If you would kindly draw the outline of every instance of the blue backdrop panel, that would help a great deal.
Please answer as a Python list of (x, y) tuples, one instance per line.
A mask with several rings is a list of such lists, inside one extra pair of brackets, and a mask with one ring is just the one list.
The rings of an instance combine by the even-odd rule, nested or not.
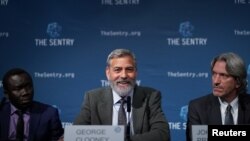
[(249, 17), (250, 5), (246, 0), (223, 0), (219, 1), (213, 0), (205, 1), (191, 0), (187, 1), (181, 0), (68, 0), (28, 0), (24, 1), (6, 0), (0, 0), (0, 69), (0, 77), (9, 69), (13, 67), (21, 67), (26, 69), (33, 75), (35, 86), (35, 99), (39, 101), (53, 105), (59, 109), (63, 124), (71, 124), (80, 109), (85, 91), (99, 87), (107, 86), (105, 71), (106, 56), (115, 48), (127, 48), (135, 52), (138, 62), (139, 73), (137, 81), (139, 85), (150, 86), (159, 89), (162, 93), (162, 105), (171, 129), (171, 136), (173, 141), (185, 141), (187, 103), (192, 99), (207, 94), (211, 92), (211, 85), (210, 62), (213, 57), (223, 52), (231, 51), (239, 54), (245, 61), (248, 68), (248, 77), (250, 73), (250, 21)]

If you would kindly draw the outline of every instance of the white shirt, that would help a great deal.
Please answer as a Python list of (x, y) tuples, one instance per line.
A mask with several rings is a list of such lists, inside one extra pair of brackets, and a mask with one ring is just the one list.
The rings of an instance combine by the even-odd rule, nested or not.
[[(230, 103), (229, 103), (232, 107), (231, 111), (234, 121), (234, 123), (235, 125), (239, 123), (237, 122), (238, 120), (238, 97), (237, 97)], [(226, 111), (226, 107), (227, 109), (228, 103), (224, 101), (222, 101), (219, 97), (220, 107), (222, 122), (223, 126), (224, 124), (225, 117)]]
[[(113, 106), (112, 121), (112, 125), (118, 125), (118, 113), (120, 105), (119, 101), (121, 98), (116, 92), (112, 90), (113, 98)], [(124, 106), (126, 113), (127, 123), (130, 121), (131, 133), (134, 133), (133, 128), (132, 113), (132, 104), (133, 92), (132, 92), (129, 94), (127, 95), (131, 97), (131, 112), (127, 112), (127, 103), (124, 104)], [(127, 98), (128, 97), (124, 98), (127, 99)]]

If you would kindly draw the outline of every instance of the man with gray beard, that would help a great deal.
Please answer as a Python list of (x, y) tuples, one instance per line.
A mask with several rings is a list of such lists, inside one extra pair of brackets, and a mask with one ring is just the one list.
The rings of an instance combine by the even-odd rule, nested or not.
[(119, 110), (120, 105), (123, 105), (124, 110), (124, 124), (126, 133), (125, 138), (126, 141), (170, 141), (170, 134), (169, 125), (167, 120), (162, 110), (161, 105), (161, 92), (153, 88), (140, 86), (136, 85), (137, 68), (136, 59), (135, 55), (129, 50), (125, 49), (114, 49), (108, 56), (107, 61), (106, 72), (106, 76), (111, 86), (103, 87), (92, 90), (85, 93), (83, 102), (80, 113), (76, 118), (73, 124), (76, 125), (121, 125), (118, 119), (120, 115)]

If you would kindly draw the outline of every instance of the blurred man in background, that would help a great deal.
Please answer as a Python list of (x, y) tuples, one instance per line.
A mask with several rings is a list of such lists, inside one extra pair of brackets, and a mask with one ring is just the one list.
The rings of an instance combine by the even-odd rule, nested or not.
[(64, 132), (62, 126), (57, 109), (49, 105), (38, 102), (33, 100), (34, 92), (33, 82), (31, 77), (28, 72), (19, 68), (15, 68), (8, 71), (4, 76), (2, 81), (3, 85), (3, 92), (5, 97), (1, 100), (0, 115), (0, 141), (6, 141), (10, 140), (21, 141), (55, 141), (59, 140), (62, 136)]

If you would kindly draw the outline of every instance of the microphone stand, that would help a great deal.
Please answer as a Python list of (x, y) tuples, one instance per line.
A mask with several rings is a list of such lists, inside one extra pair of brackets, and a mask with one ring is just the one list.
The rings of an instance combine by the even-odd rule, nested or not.
[(131, 131), (130, 122), (131, 108), (131, 98), (129, 95), (127, 98), (127, 107), (128, 117), (128, 121), (126, 131), (126, 141), (130, 141), (131, 140), (130, 137), (130, 129)]

